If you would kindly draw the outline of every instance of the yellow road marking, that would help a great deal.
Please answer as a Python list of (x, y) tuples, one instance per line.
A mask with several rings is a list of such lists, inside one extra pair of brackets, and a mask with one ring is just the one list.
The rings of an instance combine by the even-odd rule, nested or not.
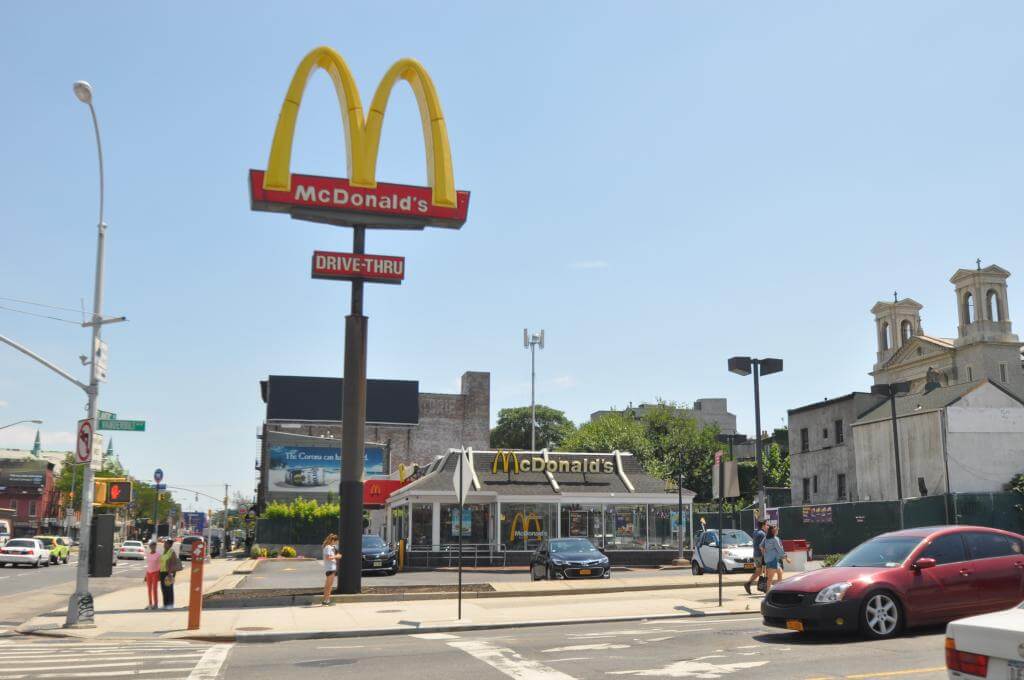
[(873, 678), (891, 677), (942, 671), (946, 671), (946, 666), (938, 667), (911, 669), (896, 671), (872, 673), (852, 675), (844, 676), (848, 680), (855, 680)]

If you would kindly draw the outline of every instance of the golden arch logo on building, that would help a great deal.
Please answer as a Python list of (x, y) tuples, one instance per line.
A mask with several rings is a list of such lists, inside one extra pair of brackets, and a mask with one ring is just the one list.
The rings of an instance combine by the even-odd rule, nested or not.
[[(322, 46), (309, 51), (296, 68), (280, 110), (265, 171), (250, 171), (250, 187), (253, 209), (295, 213), (295, 208), (340, 212), (357, 224), (353, 215), (364, 216), (364, 226), (460, 226), (465, 222), (469, 196), (468, 192), (456, 190), (447, 127), (435, 85), (421, 62), (408, 58), (397, 60), (382, 77), (365, 114), (355, 79), (341, 55), (330, 47)], [(300, 106), (310, 77), (318, 69), (324, 70), (331, 79), (340, 105), (349, 178), (344, 180), (291, 174), (291, 158), (294, 134)], [(415, 95), (420, 115), (424, 140), (428, 188), (378, 183), (376, 173), (382, 128), (387, 104), (397, 81), (407, 81)], [(381, 222), (366, 220), (365, 215), (375, 215)]]
[(519, 458), (515, 452), (505, 451), (498, 451), (495, 455), (492, 465), (492, 473), (496, 475), (500, 466), (505, 473), (513, 472), (518, 474), (520, 470)]
[[(508, 541), (512, 542), (519, 538), (524, 540), (545, 538), (546, 534), (542, 528), (542, 523), (540, 518), (537, 514), (532, 512), (527, 514), (519, 512), (513, 518), (510, 526), (509, 537)], [(531, 522), (535, 529), (532, 533), (530, 530)]]

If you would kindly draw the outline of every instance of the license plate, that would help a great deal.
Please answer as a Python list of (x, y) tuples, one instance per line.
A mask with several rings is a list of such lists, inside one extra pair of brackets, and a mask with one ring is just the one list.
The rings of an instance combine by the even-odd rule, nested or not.
[(802, 621), (798, 620), (787, 620), (786, 624), (786, 628), (794, 631), (803, 632), (804, 628)]
[(1024, 662), (1009, 660), (1008, 663), (1007, 680), (1024, 680)]
[(382, 561), (375, 561), (373, 564), (373, 566), (378, 567), (382, 566)]
[(753, 563), (745, 563), (743, 567), (744, 569), (753, 570), (754, 570), (755, 567)]
[(592, 571), (589, 569), (580, 569), (579, 572), (580, 575), (591, 575)]

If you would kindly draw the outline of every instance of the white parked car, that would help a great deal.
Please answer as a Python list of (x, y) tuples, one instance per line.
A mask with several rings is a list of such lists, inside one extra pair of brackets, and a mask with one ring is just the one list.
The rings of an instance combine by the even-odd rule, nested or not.
[(116, 559), (132, 559), (145, 560), (145, 546), (141, 541), (133, 540), (127, 540), (122, 543), (118, 549), (116, 555)]
[(946, 634), (946, 662), (949, 678), (960, 680), (973, 680), (977, 678), (994, 678), (1010, 680), (1024, 680), (1024, 602), (1015, 608), (957, 620), (948, 624)]
[(49, 567), (50, 563), (50, 552), (39, 539), (31, 538), (16, 538), (8, 541), (0, 550), (0, 566), (8, 564), (14, 565), (27, 564), (37, 569), (40, 565)]
[[(743, 530), (733, 529), (723, 529), (722, 561), (725, 572), (742, 571), (754, 571), (753, 538)], [(691, 561), (691, 567), (693, 575), (699, 575), (705, 572), (717, 572), (718, 566), (719, 552), (718, 531), (713, 529), (708, 529), (701, 534), (698, 541), (698, 546)]]

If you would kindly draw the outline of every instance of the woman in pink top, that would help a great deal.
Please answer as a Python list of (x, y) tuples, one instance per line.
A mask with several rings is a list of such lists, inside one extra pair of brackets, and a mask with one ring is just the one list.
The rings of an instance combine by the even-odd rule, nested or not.
[(154, 610), (158, 609), (158, 604), (157, 593), (159, 581), (159, 555), (157, 552), (157, 546), (155, 542), (149, 542), (149, 551), (146, 555), (146, 568), (145, 579), (149, 601), (147, 609)]

